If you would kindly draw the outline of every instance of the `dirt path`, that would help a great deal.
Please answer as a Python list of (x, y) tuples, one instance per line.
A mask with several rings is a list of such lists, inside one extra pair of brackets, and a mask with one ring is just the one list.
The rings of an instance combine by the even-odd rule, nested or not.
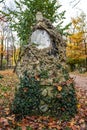
[(87, 75), (86, 77), (79, 75), (70, 74), (70, 78), (71, 76), (74, 80), (77, 88), (79, 86), (81, 88), (82, 88), (87, 91)]

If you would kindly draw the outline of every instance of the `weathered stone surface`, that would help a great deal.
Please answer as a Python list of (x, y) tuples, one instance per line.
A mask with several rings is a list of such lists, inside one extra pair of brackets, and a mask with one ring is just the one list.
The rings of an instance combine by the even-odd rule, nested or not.
[[(50, 22), (50, 21), (46, 19), (42, 19), (44, 20), (38, 22), (34, 28), (33, 28), (32, 36), (30, 38), (29, 45), (24, 47), (22, 50), (17, 63), (16, 67), (16, 71), (18, 75), (22, 74), (22, 70), (23, 71), (26, 69), (34, 69), (35, 72), (35, 66), (38, 66), (36, 67), (39, 71), (40, 67), (40, 66), (37, 65), (37, 61), (40, 65), (41, 63), (39, 62), (44, 62), (43, 64), (43, 68), (44, 66), (46, 67), (45, 69), (49, 68), (47, 67), (46, 66), (48, 66), (52, 68), (52, 71), (54, 67), (52, 67), (56, 65), (55, 64), (61, 63), (65, 63), (66, 57), (66, 45), (61, 35), (58, 33)], [(36, 33), (36, 31), (37, 31), (41, 32), (39, 31), (45, 32), (45, 33), (46, 39), (44, 38), (45, 39), (43, 39), (41, 34), (40, 39), (40, 45), (41, 44), (45, 44), (45, 45), (43, 48), (42, 45), (37, 46), (37, 45), (39, 41), (38, 37), (39, 37), (37, 33), (37, 36)], [(49, 43), (43, 43), (47, 41), (46, 40), (47, 38), (48, 42)], [(35, 37), (33, 38), (36, 34), (37, 38), (36, 37), (36, 41), (35, 38)], [(33, 42), (35, 41), (35, 43), (36, 44), (31, 43)], [(44, 41), (41, 41), (41, 40), (45, 40)], [(51, 66), (48, 65), (51, 64)], [(48, 44), (50, 45), (47, 45)], [(34, 33), (35, 35), (34, 34), (33, 36)]]
[[(67, 91), (68, 94), (70, 89), (70, 84), (72, 85), (72, 81), (69, 85), (67, 85), (67, 80), (69, 83), (69, 76), (67, 70), (67, 66), (65, 62), (66, 58), (66, 52), (65, 54), (66, 46), (66, 45), (62, 37), (55, 29), (49, 21), (49, 20), (44, 19), (44, 20), (37, 23), (33, 30), (35, 34), (35, 35), (31, 35), (33, 36), (30, 38), (31, 40), (29, 45), (24, 47), (21, 52), (19, 59), (16, 66), (16, 72), (20, 78), (21, 77), (22, 77), (26, 69), (29, 74), (29, 77), (35, 77), (36, 80), (41, 82), (40, 83), (42, 99), (40, 99), (40, 104), (39, 108), (42, 113), (49, 115), (49, 113), (54, 113), (56, 114), (54, 115), (59, 115), (55, 112), (58, 112), (58, 108), (61, 112), (61, 105), (56, 109), (55, 105), (59, 105), (55, 103), (55, 100), (57, 100), (57, 103), (62, 104), (60, 103), (61, 97), (65, 96), (59, 93), (64, 89), (68, 90)], [(40, 46), (42, 48), (38, 48), (37, 44), (38, 44), (39, 40), (37, 39), (35, 40), (36, 32), (37, 29), (40, 33), (40, 30), (45, 30), (43, 31), (47, 32), (45, 36), (48, 36), (46, 37), (49, 41), (49, 45), (45, 46), (45, 48)], [(41, 45), (42, 43), (43, 45), (45, 41), (42, 37), (40, 40)], [(31, 43), (32, 40), (32, 42), (34, 41), (36, 42), (36, 44)], [(64, 99), (62, 99), (62, 102), (64, 102)], [(42, 42), (41, 40), (43, 39), (44, 41)], [(51, 111), (53, 107), (53, 111), (51, 112)], [(63, 86), (65, 87), (63, 88), (62, 88)], [(33, 37), (34, 36), (34, 40), (33, 38)], [(65, 86), (63, 85), (65, 84)], [(66, 95), (68, 95), (67, 93)], [(57, 99), (58, 97), (58, 101)], [(62, 84), (62, 87), (61, 86)]]
[[(66, 67), (65, 58), (66, 60), (65, 51), (65, 44), (62, 38), (62, 37), (55, 29), (49, 21), (49, 20), (44, 19), (44, 20), (37, 23), (33, 30), (34, 31), (31, 36), (30, 41), (30, 45), (26, 46), (23, 48), (18, 61), (17, 64), (16, 68), (16, 72), (20, 78), (21, 77), (22, 77), (25, 70), (28, 72), (30, 77), (35, 77), (39, 82), (39, 79), (42, 87), (41, 89), (42, 93), (42, 95), (45, 99), (47, 97), (52, 98), (58, 96), (56, 95), (58, 94), (53, 92), (54, 86), (57, 86), (61, 84), (61, 83), (66, 81), (66, 80), (63, 69), (65, 68), (66, 71)], [(48, 111), (48, 105), (43, 101), (41, 101), (40, 109), (43, 113), (44, 112)], [(39, 34), (41, 32), (45, 32), (44, 39), (41, 33), (39, 37)], [(48, 40), (48, 43), (46, 43), (46, 40)], [(44, 48), (43, 46), (44, 42), (45, 44)], [(47, 77), (43, 77), (44, 74)], [(41, 45), (38, 46), (39, 42)], [(67, 72), (67, 75), (69, 78), (68, 74)], [(34, 43), (36, 44), (33, 44)]]
[(55, 80), (58, 80), (58, 82), (64, 81), (64, 75), (62, 71), (62, 67), (59, 67), (60, 65), (64, 67), (66, 67), (66, 64), (61, 62), (60, 58), (59, 60), (59, 55), (57, 54), (56, 56), (52, 55), (49, 54), (50, 50), (50, 48), (40, 50), (36, 48), (37, 47), (30, 45), (32, 46), (27, 47), (24, 51), (24, 54), (23, 54), (21, 59), (18, 62), (17, 66), (16, 71), (20, 78), (20, 75), (21, 77), (23, 73), (26, 69), (31, 75), (38, 75), (36, 76), (40, 75), (41, 71), (45, 71), (47, 72), (48, 70), (48, 78), (44, 79), (42, 79), (42, 84), (53, 84), (54, 81), (55, 83)]

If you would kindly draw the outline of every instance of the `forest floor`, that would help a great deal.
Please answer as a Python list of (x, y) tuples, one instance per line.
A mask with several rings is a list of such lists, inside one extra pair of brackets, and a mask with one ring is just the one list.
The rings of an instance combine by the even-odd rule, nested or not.
[(87, 91), (87, 73), (83, 73), (83, 74), (76, 72), (72, 73), (70, 73), (70, 76), (74, 79), (75, 83), (75, 86), (78, 87), (78, 86), (83, 89)]
[(48, 117), (44, 117), (40, 116), (36, 117), (36, 116), (29, 117), (29, 116), (24, 119), (20, 122), (17, 122), (15, 119), (15, 115), (10, 114), (10, 105), (14, 97), (14, 93), (16, 88), (18, 85), (19, 81), (16, 74), (12, 72), (14, 71), (12, 70), (7, 70), (3, 71), (0, 71), (0, 75), (1, 75), (4, 77), (0, 77), (0, 112), (0, 130), (87, 130), (87, 73), (83, 74), (74, 73), (70, 73), (70, 76), (74, 79), (75, 83), (75, 87), (78, 101), (78, 106), (77, 104), (78, 110), (78, 112), (74, 118), (73, 118), (69, 121), (63, 121), (56, 119)]

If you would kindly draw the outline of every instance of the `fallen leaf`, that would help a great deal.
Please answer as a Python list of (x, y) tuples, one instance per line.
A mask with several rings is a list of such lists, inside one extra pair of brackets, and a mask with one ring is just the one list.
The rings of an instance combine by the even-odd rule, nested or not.
[(63, 87), (59, 86), (57, 87), (58, 91), (61, 91), (63, 89), (61, 88)]
[(77, 108), (81, 108), (81, 105), (79, 104), (78, 103)]
[(22, 125), (24, 126), (21, 126), (22, 130), (26, 130), (26, 126)]

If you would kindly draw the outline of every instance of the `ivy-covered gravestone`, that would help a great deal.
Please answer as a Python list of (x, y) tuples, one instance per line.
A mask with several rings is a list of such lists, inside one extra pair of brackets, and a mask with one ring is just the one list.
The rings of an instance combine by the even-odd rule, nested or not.
[(31, 36), (29, 45), (22, 49), (19, 59), (16, 66), (16, 72), (18, 75), (20, 79), (20, 85), (15, 95), (15, 98), (12, 104), (12, 108), (11, 109), (14, 114), (22, 116), (31, 115), (46, 115), (66, 119), (71, 117), (74, 116), (77, 110), (77, 101), (74, 86), (73, 81), (69, 76), (65, 60), (66, 60), (65, 49), (66, 49), (66, 45), (62, 37), (55, 29), (48, 19), (41, 18), (43, 19), (39, 20), (34, 28)]

